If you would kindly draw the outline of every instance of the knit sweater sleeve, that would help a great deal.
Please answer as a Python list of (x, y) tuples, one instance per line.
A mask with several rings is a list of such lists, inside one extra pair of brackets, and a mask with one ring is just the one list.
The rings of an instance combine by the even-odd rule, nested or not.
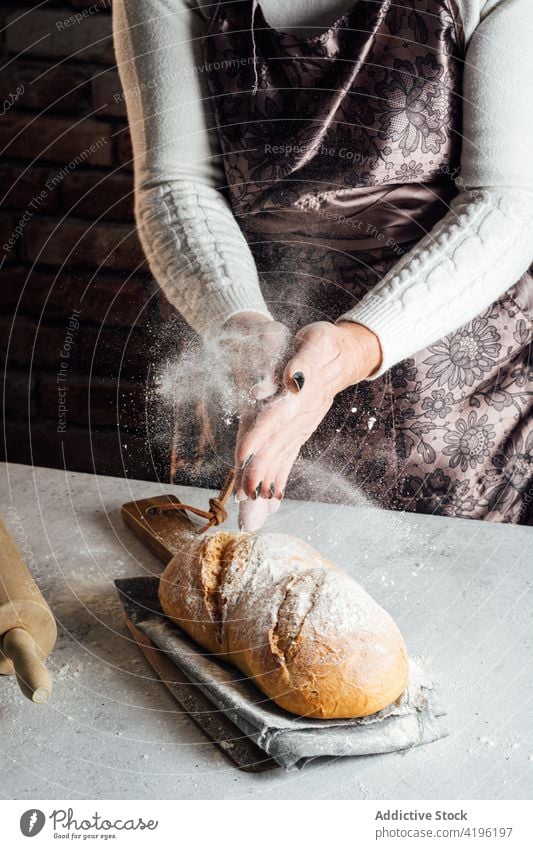
[(463, 133), (459, 193), (450, 205), (449, 213), (407, 254), (396, 264), (361, 302), (338, 319), (362, 323), (380, 338), (383, 355), (381, 367), (372, 377), (377, 377), (393, 365), (469, 321), (512, 286), (528, 267), (533, 257), (533, 166), (528, 150), (533, 133), (533, 119), (530, 107), (533, 54), (528, 45), (533, 22), (533, 5), (527, 0), (505, 0), (492, 7), (473, 33), (466, 55), (463, 97)]
[(253, 256), (222, 192), (225, 181), (214, 118), (211, 109), (201, 45), (206, 24), (196, 0), (113, 0), (113, 31), (117, 63), (127, 108), (133, 151), (136, 223), (140, 239), (154, 277), (170, 301), (194, 329), (203, 334), (217, 332), (226, 319), (239, 312), (252, 311), (271, 316), (261, 293)]

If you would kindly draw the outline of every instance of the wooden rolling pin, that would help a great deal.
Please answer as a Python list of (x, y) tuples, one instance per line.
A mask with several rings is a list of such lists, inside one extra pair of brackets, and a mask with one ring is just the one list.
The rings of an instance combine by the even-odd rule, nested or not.
[(0, 518), (0, 674), (15, 674), (22, 693), (36, 703), (47, 702), (51, 692), (51, 678), (43, 661), (49, 655), (56, 641), (57, 631), (54, 617), (5, 526)]

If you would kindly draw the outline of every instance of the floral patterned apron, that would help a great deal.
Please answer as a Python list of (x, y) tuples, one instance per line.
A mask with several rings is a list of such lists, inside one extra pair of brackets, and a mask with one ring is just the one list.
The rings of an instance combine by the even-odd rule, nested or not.
[[(461, 138), (461, 75), (464, 53), (462, 27), (453, 0), (359, 0), (322, 35), (305, 39), (275, 30), (267, 22), (257, 1), (214, 3), (204, 43), (206, 65), (232, 208), (256, 260), (264, 295), (274, 316), (295, 330), (312, 320), (335, 319), (363, 297), (401, 257), (445, 215), (456, 190)], [(532, 279), (529, 273), (472, 321), (397, 365), (376, 381), (365, 381), (341, 393), (315, 434), (302, 449), (302, 456), (325, 463), (385, 507), (463, 517), (527, 523), (533, 519), (532, 324), (528, 308)], [(213, 459), (223, 457), (234, 445), (215, 415), (202, 429), (202, 442), (195, 457), (181, 450), (180, 427), (175, 434), (173, 477), (182, 480), (186, 466), (207, 469), (213, 486), (220, 476)], [(314, 493), (290, 488), (287, 493), (312, 498)]]

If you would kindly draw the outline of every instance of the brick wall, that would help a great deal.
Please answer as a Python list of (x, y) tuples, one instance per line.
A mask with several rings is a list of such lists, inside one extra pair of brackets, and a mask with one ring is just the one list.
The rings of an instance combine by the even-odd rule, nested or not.
[(150, 278), (134, 228), (130, 140), (112, 46), (110, 0), (72, 0), (42, 4), (4, 2), (0, 14), (2, 29), (2, 64), (5, 68), (0, 85), (0, 145), (3, 152), (0, 172), (3, 201), (0, 216), (0, 255), (3, 261), (0, 294), (2, 355), (6, 366), (5, 452), (9, 461), (28, 463), (134, 477), (167, 479), (170, 433), (154, 443), (151, 423), (154, 418), (152, 380), (157, 361), (167, 353), (159, 339), (177, 338), (181, 323)]

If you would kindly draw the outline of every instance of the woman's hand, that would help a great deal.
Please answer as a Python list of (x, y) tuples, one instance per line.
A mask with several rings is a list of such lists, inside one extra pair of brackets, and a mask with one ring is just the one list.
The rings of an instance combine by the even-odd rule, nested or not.
[(286, 326), (259, 313), (243, 312), (232, 317), (224, 324), (220, 341), (227, 367), (231, 375), (237, 395), (237, 406), (246, 413), (251, 402), (267, 398), (274, 394), (279, 388), (284, 363), (288, 354), (291, 340), (290, 332)]
[[(286, 326), (258, 313), (238, 313), (225, 323), (220, 342), (226, 366), (232, 378), (239, 418), (237, 438), (237, 448), (255, 422), (258, 413), (265, 401), (276, 394), (280, 388), (284, 365), (291, 349), (291, 334)], [(262, 526), (268, 514), (274, 512), (279, 506), (279, 500), (249, 499), (243, 494), (241, 485), (243, 470), (236, 466), (235, 492), (240, 493), (239, 522), (241, 528), (252, 531)]]
[(270, 400), (265, 403), (247, 427), (240, 430), (236, 451), (236, 467), (241, 470), (236, 481), (236, 499), (281, 499), (291, 469), (303, 444), (308, 440), (329, 410), (337, 393), (369, 376), (378, 368), (381, 361), (381, 351), (378, 338), (364, 326), (346, 321), (332, 324), (323, 320), (303, 327), (295, 336), (296, 350), (289, 360), (283, 372), (280, 391)]

